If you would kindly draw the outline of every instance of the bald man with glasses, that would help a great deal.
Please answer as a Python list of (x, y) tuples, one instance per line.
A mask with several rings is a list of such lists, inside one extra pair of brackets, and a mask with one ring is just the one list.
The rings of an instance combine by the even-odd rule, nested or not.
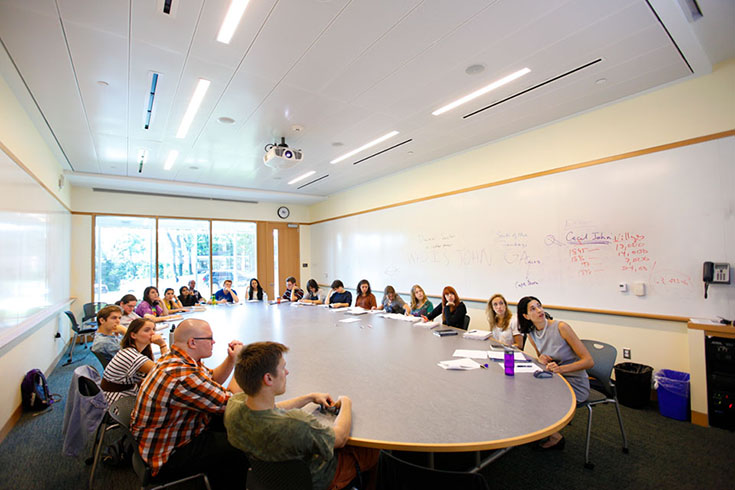
[(223, 385), (232, 372), (237, 357), (244, 345), (238, 341), (228, 343), (228, 355), (224, 362), (213, 370), (205, 367), (201, 360), (210, 357), (215, 343), (210, 325), (205, 320), (187, 319), (179, 324), (174, 333), (174, 340), (169, 353), (160, 358), (141, 386), (131, 418), (131, 430), (138, 443), (138, 449), (143, 459), (150, 465), (155, 481), (168, 481), (203, 472), (207, 474), (213, 488), (225, 488), (244, 479), (249, 465), (245, 454), (229, 444), (222, 420), (227, 402), (231, 395), (241, 391), (234, 379), (226, 389)]

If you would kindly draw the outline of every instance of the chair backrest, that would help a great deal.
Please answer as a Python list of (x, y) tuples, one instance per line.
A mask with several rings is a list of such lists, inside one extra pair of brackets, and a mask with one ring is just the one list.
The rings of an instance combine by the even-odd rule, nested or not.
[(310, 471), (308, 466), (303, 460), (292, 460), (277, 462), (269, 462), (261, 461), (250, 458), (251, 470), (248, 475), (247, 482), (247, 488), (250, 490), (312, 490), (312, 481)]
[(378, 473), (378, 488), (386, 490), (406, 490), (418, 488), (426, 490), (441, 490), (453, 488), (468, 490), (489, 490), (488, 484), (482, 474), (475, 473), (448, 471), (432, 469), (416, 465), (399, 459), (385, 451), (381, 451), (380, 455)]
[(93, 302), (91, 303), (87, 303), (83, 305), (84, 316), (82, 321), (85, 322), (90, 319), (95, 318), (97, 313), (102, 307), (107, 306), (107, 303), (97, 302)]
[(465, 315), (464, 322), (464, 330), (468, 330), (468, 329), (470, 322), (470, 317), (469, 315)]
[(111, 360), (111, 358), (109, 358), (104, 354), (100, 352), (96, 351), (92, 351), (92, 353), (96, 356), (98, 360), (101, 364), (103, 368), (104, 370)]
[(72, 329), (77, 333), (80, 329), (79, 325), (72, 311), (67, 310), (64, 313), (69, 319), (71, 323), (72, 327)]
[(596, 380), (592, 382), (594, 388), (602, 392), (609, 397), (615, 397), (614, 387), (611, 382), (611, 376), (615, 361), (617, 357), (617, 349), (613, 346), (603, 342), (587, 339), (583, 339), (582, 342), (590, 353), (595, 363), (593, 367), (587, 370), (588, 375)]
[(78, 387), (79, 393), (83, 396), (88, 397), (97, 395), (100, 391), (100, 386), (93, 380), (89, 378), (81, 375), (78, 379)]

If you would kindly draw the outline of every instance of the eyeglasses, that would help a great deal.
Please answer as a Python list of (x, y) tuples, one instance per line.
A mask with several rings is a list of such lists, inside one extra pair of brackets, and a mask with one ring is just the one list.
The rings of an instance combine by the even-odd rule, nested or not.
[(211, 342), (215, 342), (214, 341), (213, 337), (209, 336), (211, 337), (194, 337), (191, 339), (198, 340), (207, 340)]

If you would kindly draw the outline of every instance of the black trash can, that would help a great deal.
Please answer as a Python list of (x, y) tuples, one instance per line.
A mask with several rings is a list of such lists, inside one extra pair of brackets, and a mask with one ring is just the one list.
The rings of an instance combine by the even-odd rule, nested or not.
[(614, 365), (615, 375), (615, 384), (619, 403), (632, 408), (642, 408), (649, 403), (651, 394), (651, 387), (653, 368), (645, 365), (629, 362), (625, 362)]

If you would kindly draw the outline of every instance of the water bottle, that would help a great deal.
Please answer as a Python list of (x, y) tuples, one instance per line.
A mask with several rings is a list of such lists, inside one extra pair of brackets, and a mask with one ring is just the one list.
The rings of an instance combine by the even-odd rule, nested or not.
[(168, 344), (169, 348), (173, 345), (174, 341), (174, 331), (176, 327), (175, 325), (172, 325), (169, 332), (169, 339)]
[(515, 354), (514, 350), (505, 347), (504, 352), (504, 367), (505, 375), (510, 376), (514, 376)]
[(217, 304), (216, 297), (214, 294), (211, 297), (211, 304), (214, 306), (218, 305)]

